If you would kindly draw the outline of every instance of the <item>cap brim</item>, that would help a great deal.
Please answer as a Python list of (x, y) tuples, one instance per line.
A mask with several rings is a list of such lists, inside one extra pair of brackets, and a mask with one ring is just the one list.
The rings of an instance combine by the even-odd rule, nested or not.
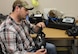
[(33, 7), (29, 8), (25, 8), (28, 10), (33, 10), (35, 8)]

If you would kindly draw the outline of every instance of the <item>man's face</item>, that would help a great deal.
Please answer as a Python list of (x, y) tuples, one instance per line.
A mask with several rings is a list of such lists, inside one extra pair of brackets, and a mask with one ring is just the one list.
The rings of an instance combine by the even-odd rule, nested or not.
[(21, 7), (19, 15), (21, 19), (26, 19), (26, 17), (29, 13), (29, 11), (23, 7)]

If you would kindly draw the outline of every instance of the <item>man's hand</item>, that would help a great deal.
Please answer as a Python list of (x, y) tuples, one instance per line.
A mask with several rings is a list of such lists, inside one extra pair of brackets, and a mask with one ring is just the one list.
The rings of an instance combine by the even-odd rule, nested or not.
[(45, 49), (41, 49), (37, 50), (34, 54), (47, 54), (47, 50)]
[(46, 27), (44, 22), (40, 22), (36, 24), (35, 28), (35, 32), (39, 32), (38, 31), (41, 27), (44, 28)]
[(47, 50), (45, 49), (40, 49), (35, 52), (28, 52), (25, 54), (47, 54)]
[(44, 22), (40, 22), (36, 24), (36, 26), (44, 28), (45, 26)]

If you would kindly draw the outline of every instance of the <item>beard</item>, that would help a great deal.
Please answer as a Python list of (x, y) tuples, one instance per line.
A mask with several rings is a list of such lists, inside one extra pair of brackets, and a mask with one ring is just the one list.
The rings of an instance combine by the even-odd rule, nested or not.
[(26, 20), (26, 17), (24, 17), (20, 15), (18, 16), (20, 17), (18, 17), (20, 21), (25, 20)]
[(21, 20), (26, 20), (26, 18), (21, 18)]
[(19, 18), (20, 21), (25, 20), (27, 19), (25, 18)]

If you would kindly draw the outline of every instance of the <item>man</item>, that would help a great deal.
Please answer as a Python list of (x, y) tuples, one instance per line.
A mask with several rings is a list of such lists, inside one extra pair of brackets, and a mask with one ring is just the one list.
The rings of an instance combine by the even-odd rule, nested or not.
[(34, 49), (35, 47), (34, 41), (32, 39), (29, 33), (29, 31), (32, 31), (36, 33), (40, 27), (44, 28), (45, 26), (46, 25), (42, 22), (39, 23), (35, 25), (31, 24), (30, 23), (30, 22), (26, 20), (26, 14), (27, 16), (29, 12), (27, 11), (32, 9), (33, 8), (28, 8), (28, 3), (26, 1), (20, 0), (16, 0), (13, 4), (12, 9), (13, 7), (12, 12), (0, 26), (0, 43), (2, 47), (2, 52), (3, 50), (4, 54), (47, 54), (45, 53), (50, 54), (56, 54), (56, 50), (54, 45), (47, 43), (46, 44), (46, 49), (40, 49), (35, 51)]

